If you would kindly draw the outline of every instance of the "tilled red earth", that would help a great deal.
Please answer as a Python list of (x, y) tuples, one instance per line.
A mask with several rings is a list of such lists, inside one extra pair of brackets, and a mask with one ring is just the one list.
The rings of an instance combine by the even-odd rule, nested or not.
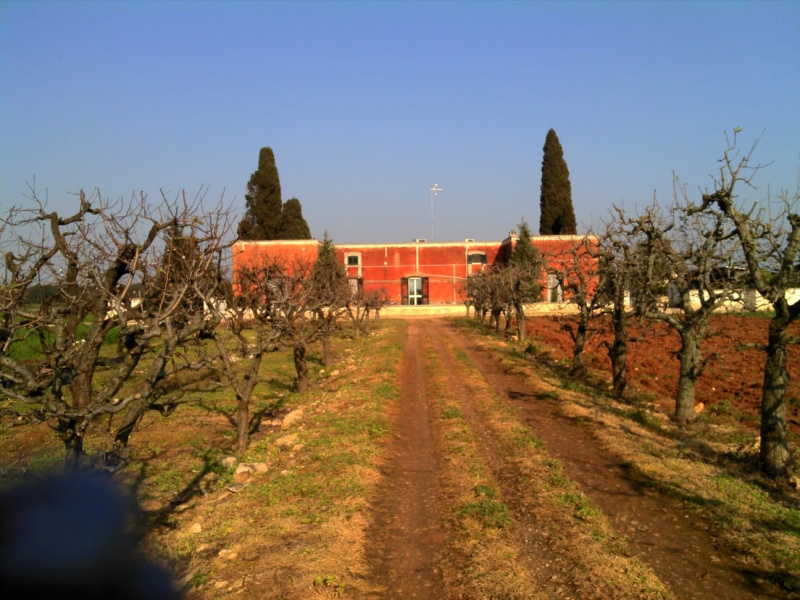
[[(607, 514), (613, 526), (678, 598), (714, 599), (779, 598), (787, 595), (763, 582), (763, 574), (752, 573), (718, 547), (714, 528), (674, 499), (663, 497), (643, 477), (630, 473), (619, 459), (605, 450), (585, 425), (559, 415), (555, 403), (542, 399), (541, 391), (514, 373), (507, 372), (475, 340), (444, 320), (409, 321), (409, 335), (402, 374), (403, 399), (397, 419), (399, 437), (395, 440), (393, 461), (388, 465), (371, 537), (374, 546), (367, 551), (374, 577), (386, 583), (386, 598), (440, 598), (459, 597), (450, 592), (435, 566), (443, 551), (446, 537), (437, 500), (439, 485), (436, 473), (441, 459), (427, 412), (431, 399), (425, 389), (423, 373), (430, 359), (427, 355), (434, 348), (439, 363), (444, 365), (454, 387), (460, 385), (450, 347), (463, 352), (496, 394), (519, 406), (524, 419), (588, 497)], [(492, 455), (492, 445), (478, 421), (472, 424), (485, 457), (517, 521), (536, 523), (535, 516), (525, 514), (524, 493), (517, 478), (503, 475), (508, 470), (501, 455)], [(560, 586), (538, 583), (536, 587), (548, 598), (582, 598), (579, 586)], [(546, 526), (539, 522), (533, 535), (534, 545), (524, 552), (535, 562), (537, 534), (542, 539), (540, 560), (553, 560), (546, 552)], [(532, 326), (541, 341), (557, 339), (545, 336), (544, 323)], [(669, 376), (657, 356), (647, 357), (660, 365), (658, 379)], [(733, 377), (733, 362), (719, 361), (727, 369)], [(750, 376), (758, 370), (755, 365), (741, 373)], [(465, 403), (464, 415), (473, 413)], [(735, 391), (735, 385), (721, 389)]]
[[(758, 428), (765, 354), (762, 349), (767, 340), (769, 319), (728, 315), (721, 315), (710, 318), (710, 336), (701, 343), (701, 351), (708, 361), (705, 371), (698, 381), (696, 391), (696, 400), (707, 408), (724, 402), (725, 410), (740, 411), (743, 422)], [(629, 343), (628, 362), (628, 380), (633, 392), (648, 396), (668, 414), (674, 411), (674, 398), (677, 390), (678, 370), (677, 352), (680, 346), (679, 336), (664, 323), (651, 323), (644, 337), (641, 328), (632, 322), (631, 337), (640, 340)], [(537, 317), (528, 319), (528, 330), (532, 339), (551, 352), (554, 358), (568, 364), (572, 359), (573, 343), (568, 332), (561, 327), (561, 323), (550, 317)], [(601, 380), (610, 381), (610, 363), (605, 350), (600, 344), (612, 339), (608, 322), (600, 320), (585, 346), (586, 364)], [(787, 418), (792, 429), (800, 426), (800, 347), (790, 345), (788, 361), (790, 380), (787, 390)], [(795, 322), (789, 331), (800, 336), (800, 322)]]

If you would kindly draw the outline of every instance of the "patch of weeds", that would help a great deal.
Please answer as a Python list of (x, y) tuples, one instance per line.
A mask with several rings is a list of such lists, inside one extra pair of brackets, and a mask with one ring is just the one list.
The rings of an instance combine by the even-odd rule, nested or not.
[(708, 413), (717, 417), (728, 416), (735, 420), (739, 420), (741, 416), (741, 411), (738, 409), (731, 403), (729, 398), (724, 398), (723, 400), (712, 405), (708, 408)]
[(661, 431), (661, 422), (654, 416), (652, 412), (642, 407), (637, 407), (632, 409), (628, 410), (623, 413), (623, 416), (651, 430), (657, 431)]
[(188, 588), (196, 588), (201, 586), (205, 584), (208, 580), (209, 574), (206, 572), (200, 571), (202, 572), (195, 573), (190, 580), (187, 585)]
[(550, 473), (547, 478), (547, 489), (558, 488), (567, 488), (570, 484), (570, 480), (564, 472), (561, 463), (554, 459), (546, 459), (543, 463), (544, 465)]
[(541, 349), (532, 342), (529, 342), (523, 350), (523, 354), (526, 356), (531, 356), (536, 355), (540, 353)]
[(578, 391), (582, 388), (581, 383), (573, 379), (563, 379), (561, 383), (562, 389), (569, 391)]
[(524, 428), (526, 429), (520, 429), (515, 432), (512, 438), (512, 443), (519, 448), (525, 448), (533, 446), (538, 449), (544, 449), (544, 443), (537, 437), (534, 434), (530, 429)]
[(462, 517), (469, 517), (477, 519), (484, 527), (489, 528), (503, 529), (511, 523), (510, 513), (508, 507), (503, 503), (497, 500), (497, 495), (496, 491), (489, 487), (484, 485), (477, 485), (472, 489), (477, 499), (475, 502), (465, 504), (460, 507), (459, 514)]
[(372, 439), (380, 439), (384, 437), (388, 434), (388, 427), (382, 422), (373, 422), (368, 425), (368, 429), (369, 435)]
[(301, 517), (300, 522), (303, 524), (312, 524), (322, 522), (322, 518), (319, 514), (313, 513)]
[(397, 397), (398, 393), (397, 386), (392, 382), (381, 382), (375, 389), (374, 393), (374, 397), (379, 399), (386, 400), (391, 400)]
[(569, 485), (570, 481), (568, 477), (561, 471), (548, 475), (547, 484), (548, 488), (563, 488)]
[(455, 349), (454, 353), (458, 361), (467, 364), (471, 363), (469, 357), (463, 351), (459, 349)]
[(559, 395), (556, 391), (552, 391), (540, 392), (536, 393), (535, 398), (542, 400), (559, 400)]
[(468, 431), (461, 429), (449, 432), (444, 435), (444, 439), (449, 442), (462, 442), (469, 443), (472, 441), (472, 437)]
[(586, 521), (599, 515), (600, 512), (583, 493), (576, 491), (569, 491), (561, 494), (560, 499), (564, 504), (572, 506), (575, 511), (575, 517), (582, 521)]
[(155, 456), (161, 455), (165, 451), (163, 446), (151, 441), (150, 441), (145, 445), (145, 450), (149, 453)]
[(270, 440), (265, 438), (266, 439), (260, 439), (252, 442), (248, 448), (248, 454), (256, 456), (268, 456), (271, 452), (271, 445)]
[(327, 574), (329, 575), (315, 577), (312, 584), (316, 587), (322, 587), (331, 589), (337, 592), (342, 592), (346, 588), (345, 584), (337, 580), (334, 575)]
[(463, 418), (463, 414), (458, 408), (448, 407), (443, 409), (441, 415), (443, 419), (459, 419)]
[(155, 487), (162, 492), (173, 492), (179, 490), (185, 485), (187, 478), (186, 472), (182, 469), (170, 469), (157, 474), (152, 478), (152, 482)]

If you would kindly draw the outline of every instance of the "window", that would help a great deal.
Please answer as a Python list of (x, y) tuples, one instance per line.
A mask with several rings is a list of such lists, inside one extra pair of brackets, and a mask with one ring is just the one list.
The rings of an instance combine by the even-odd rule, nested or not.
[(485, 265), (487, 261), (486, 258), (486, 254), (482, 252), (475, 252), (467, 254), (467, 264), (478, 264)]
[(361, 277), (362, 275), (362, 268), (361, 253), (355, 252), (348, 253), (345, 253), (344, 260), (348, 274), (347, 275)]
[(429, 304), (429, 285), (427, 277), (405, 277), (401, 279), (401, 303), (404, 305), (425, 305)]

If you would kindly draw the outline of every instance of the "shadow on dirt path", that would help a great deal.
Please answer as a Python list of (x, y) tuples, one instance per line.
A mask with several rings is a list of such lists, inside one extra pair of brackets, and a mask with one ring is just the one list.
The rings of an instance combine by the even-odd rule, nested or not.
[(438, 557), (446, 537), (439, 506), (440, 488), (437, 474), (439, 460), (429, 414), (429, 399), (426, 394), (421, 359), (420, 322), (409, 321), (408, 338), (402, 361), (400, 409), (395, 419), (397, 433), (390, 451), (390, 460), (384, 468), (384, 479), (378, 491), (377, 501), (373, 504), (374, 520), (368, 535), (371, 545), (366, 552), (374, 582), (385, 585), (386, 591), (379, 597), (400, 599), (413, 598), (433, 599), (446, 597), (441, 576), (437, 569)]
[(557, 401), (542, 399), (522, 377), (505, 371), (497, 360), (454, 326), (442, 320), (426, 322), (427, 336), (437, 332), (444, 335), (454, 347), (465, 354), (496, 393), (520, 409), (522, 418), (546, 445), (550, 454), (562, 462), (567, 473), (609, 518), (613, 527), (628, 540), (637, 553), (670, 588), (677, 598), (733, 600), (752, 598), (785, 598), (786, 594), (762, 583), (757, 574), (748, 572), (742, 564), (721, 553), (717, 547), (714, 532), (694, 513), (676, 500), (657, 493), (645, 478), (627, 470), (618, 457), (605, 450), (584, 424), (557, 414)]

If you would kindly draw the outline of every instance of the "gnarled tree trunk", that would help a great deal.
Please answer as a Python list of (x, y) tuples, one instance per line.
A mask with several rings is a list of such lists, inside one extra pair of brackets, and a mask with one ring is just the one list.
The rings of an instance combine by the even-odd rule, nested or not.
[(306, 348), (304, 344), (296, 344), (293, 349), (293, 356), (297, 377), (297, 389), (298, 393), (303, 393), (307, 391), (309, 383), (308, 378), (308, 370), (306, 358)]
[(787, 318), (778, 310), (770, 322), (763, 385), (761, 412), (761, 435), (760, 458), (763, 470), (770, 476), (786, 475), (793, 465), (791, 456), (788, 449), (786, 420), (786, 405), (785, 400), (787, 377), (786, 363), (787, 359)]
[(695, 419), (695, 396), (696, 382), (700, 374), (701, 355), (699, 345), (700, 340), (695, 328), (690, 325), (685, 327), (680, 331), (682, 345), (679, 354), (680, 365), (678, 387), (676, 401), (675, 419), (679, 423), (685, 424)]

